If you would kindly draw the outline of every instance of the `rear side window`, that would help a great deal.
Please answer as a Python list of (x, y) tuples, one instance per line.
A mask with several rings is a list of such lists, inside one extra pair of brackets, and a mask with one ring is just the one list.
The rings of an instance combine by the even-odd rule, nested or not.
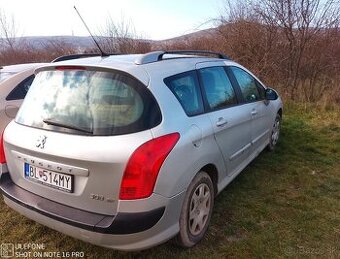
[(240, 87), (241, 92), (244, 100), (246, 101), (244, 102), (252, 102), (257, 101), (263, 99), (260, 94), (256, 81), (252, 76), (245, 71), (237, 67), (231, 67), (231, 69)]
[(32, 75), (25, 79), (14, 88), (6, 98), (7, 101), (14, 100), (19, 100), (24, 99), (33, 81), (35, 76), (33, 75)]
[(208, 68), (204, 68), (199, 70), (201, 80), (204, 88), (209, 106), (213, 110), (218, 109), (230, 106), (237, 104), (236, 96), (231, 82), (228, 77), (224, 68), (222, 67), (210, 67)]
[(38, 73), (24, 102), (17, 116), (16, 121), (21, 124), (44, 129), (79, 134), (91, 134), (100, 136), (113, 135), (132, 133), (152, 128), (160, 123), (161, 117), (159, 108), (155, 100), (151, 94), (143, 84), (127, 74), (116, 71), (111, 72), (84, 70), (58, 70), (54, 71), (45, 71)]
[(198, 81), (197, 75), (195, 71), (190, 71), (181, 74), (170, 77), (164, 80), (165, 83), (173, 93), (176, 97), (182, 106), (187, 115), (191, 116), (203, 113), (204, 111), (203, 103)]

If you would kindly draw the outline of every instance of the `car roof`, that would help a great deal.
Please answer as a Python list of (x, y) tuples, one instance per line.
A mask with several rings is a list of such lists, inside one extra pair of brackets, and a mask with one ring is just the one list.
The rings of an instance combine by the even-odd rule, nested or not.
[(46, 64), (47, 63), (28, 63), (26, 64), (22, 64), (12, 65), (1, 67), (0, 68), (0, 81), (1, 85), (4, 81), (10, 80), (10, 79), (18, 76), (19, 78), (26, 75), (33, 74), (35, 69), (38, 67), (40, 67)]
[[(120, 70), (128, 73), (140, 80), (147, 86), (151, 77), (157, 75), (164, 78), (176, 74), (191, 70), (194, 70), (197, 63), (206, 62), (229, 62), (233, 63), (229, 58), (222, 54), (213, 52), (201, 51), (172, 51), (168, 52), (164, 51), (154, 51), (144, 54), (127, 54), (103, 56), (99, 56), (80, 58), (73, 58), (73, 56), (68, 60), (51, 63), (43, 68), (37, 70), (37, 72), (61, 66), (79, 66), (99, 68)], [(199, 54), (207, 54), (217, 55), (217, 58)]]
[(47, 63), (28, 63), (24, 64), (18, 64), (14, 65), (2, 66), (0, 68), (0, 73), (4, 72), (7, 73), (17, 73), (33, 68), (37, 68), (37, 67), (45, 65)]

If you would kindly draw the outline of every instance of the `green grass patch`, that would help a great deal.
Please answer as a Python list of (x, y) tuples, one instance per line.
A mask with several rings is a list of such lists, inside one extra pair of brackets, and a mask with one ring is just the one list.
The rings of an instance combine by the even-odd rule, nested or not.
[(275, 152), (263, 152), (217, 197), (210, 227), (205, 239), (192, 249), (182, 249), (175, 246), (171, 241), (151, 249), (135, 253), (125, 253), (99, 247), (71, 238), (29, 220), (10, 209), (0, 200), (0, 243), (45, 243), (48, 251), (83, 251), (86, 258), (246, 258), (263, 258), (306, 257), (339, 258), (340, 254), (340, 106), (324, 109), (311, 105), (298, 105), (290, 103), (285, 106), (281, 138)]

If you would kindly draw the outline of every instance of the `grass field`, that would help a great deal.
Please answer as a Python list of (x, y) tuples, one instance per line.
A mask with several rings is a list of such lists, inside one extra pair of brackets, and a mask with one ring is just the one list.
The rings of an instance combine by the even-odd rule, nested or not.
[(1, 199), (0, 204), (0, 243), (44, 243), (46, 247), (45, 251), (51, 251), (70, 252), (75, 251), (84, 252), (86, 258), (232, 258), (264, 258), (304, 257), (340, 258), (340, 107), (320, 109), (311, 105), (296, 105), (290, 104), (285, 106), (282, 132), (280, 141), (275, 152), (262, 152), (258, 158), (254, 161), (217, 197), (210, 227), (207, 236), (200, 244), (189, 250), (180, 249), (170, 242), (148, 250), (136, 253), (123, 253), (91, 245), (71, 238), (40, 225), (21, 216), (7, 207)]

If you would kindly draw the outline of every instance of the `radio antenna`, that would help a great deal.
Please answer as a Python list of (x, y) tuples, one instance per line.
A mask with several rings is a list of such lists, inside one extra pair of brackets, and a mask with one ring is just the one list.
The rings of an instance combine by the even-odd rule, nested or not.
[(108, 54), (102, 50), (99, 44), (91, 32), (84, 20), (77, 9), (75, 5), (74, 8), (81, 20), (83, 24), (87, 30), (95, 44), (99, 50), (101, 54), (102, 57), (106, 57), (110, 55)]

